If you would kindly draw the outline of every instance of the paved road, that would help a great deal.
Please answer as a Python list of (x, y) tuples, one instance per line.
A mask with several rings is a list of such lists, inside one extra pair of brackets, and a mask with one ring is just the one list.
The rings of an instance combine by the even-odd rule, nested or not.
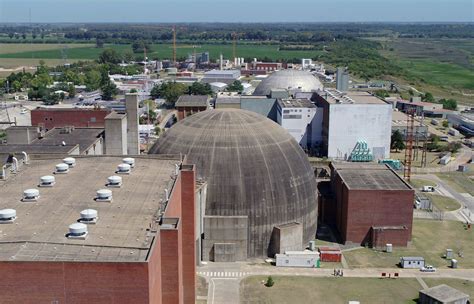
[(443, 195), (448, 196), (453, 198), (460, 202), (463, 207), (461, 210), (462, 213), (471, 223), (474, 222), (474, 199), (471, 197), (463, 195), (456, 191), (445, 182), (435, 175), (431, 174), (427, 174), (425, 175), (414, 175), (413, 178), (417, 178), (429, 180), (434, 182), (438, 185), (436, 189), (439, 194)]
[(160, 129), (164, 129), (167, 123), (172, 117), (173, 115), (177, 117), (177, 115), (178, 115), (176, 110), (171, 110), (173, 111), (168, 112), (164, 118), (161, 121), (159, 125)]

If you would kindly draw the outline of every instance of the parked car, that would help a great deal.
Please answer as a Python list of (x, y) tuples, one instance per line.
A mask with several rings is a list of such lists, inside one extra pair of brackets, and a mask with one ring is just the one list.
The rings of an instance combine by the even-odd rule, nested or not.
[(434, 192), (435, 190), (436, 189), (432, 186), (423, 186), (422, 189), (423, 192)]
[(425, 272), (436, 272), (436, 268), (432, 267), (434, 266), (428, 265), (426, 265), (420, 269), (420, 271)]

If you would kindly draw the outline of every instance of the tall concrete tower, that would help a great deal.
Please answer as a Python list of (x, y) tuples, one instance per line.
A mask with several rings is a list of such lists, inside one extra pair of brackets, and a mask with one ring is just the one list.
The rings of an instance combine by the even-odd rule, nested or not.
[(337, 68), (336, 77), (336, 89), (339, 91), (344, 92), (348, 91), (349, 87), (349, 75), (348, 71), (346, 67), (339, 67)]
[(127, 93), (126, 96), (126, 103), (127, 125), (127, 149), (129, 155), (136, 155), (140, 154), (140, 146), (138, 126), (139, 122), (138, 109), (138, 93)]
[(117, 113), (113, 111), (105, 117), (105, 154), (110, 155), (128, 155), (127, 142), (127, 122), (126, 115)]

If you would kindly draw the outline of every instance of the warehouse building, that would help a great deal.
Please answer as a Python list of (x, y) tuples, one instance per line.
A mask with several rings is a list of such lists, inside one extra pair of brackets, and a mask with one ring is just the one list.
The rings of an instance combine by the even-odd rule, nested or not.
[(320, 210), (321, 220), (329, 224), (335, 224), (343, 243), (367, 245), (378, 248), (382, 248), (388, 243), (398, 246), (406, 246), (411, 239), (413, 214), (414, 190), (388, 166), (376, 164), (344, 163), (337, 163), (333, 162), (330, 166), (331, 172), (330, 193), (322, 197), (320, 204)]
[(322, 111), (321, 131), (320, 138), (322, 138), (322, 154), (330, 158), (340, 160), (351, 160), (352, 153), (361, 142), (367, 145), (367, 149), (372, 159), (378, 159), (389, 158), (390, 154), (390, 146), (392, 115), (392, 109), (391, 105), (376, 97), (367, 92), (351, 91), (343, 93), (333, 89), (325, 89), (316, 93), (313, 98), (317, 107), (317, 112)]
[(241, 75), (240, 70), (210, 70), (212, 71), (205, 72), (202, 81), (204, 83), (210, 83), (219, 82), (227, 84), (230, 84), (239, 79)]
[(124, 160), (120, 157), (78, 157), (72, 159), (50, 158), (41, 160), (32, 160), (19, 171), (14, 177), (3, 182), (0, 216), (2, 223), (2, 241), (0, 245), (0, 287), (2, 291), (1, 303), (195, 303), (195, 218), (195, 166), (182, 164), (180, 157), (169, 156), (139, 157)]
[[(247, 260), (247, 258), (272, 256), (276, 253), (282, 253), (278, 240), (272, 239), (275, 229), (285, 224), (296, 223), (291, 230), (280, 230), (296, 237), (291, 248), (304, 249), (307, 243), (315, 237), (317, 222), (317, 190), (314, 175), (306, 156), (295, 140), (279, 125), (264, 117), (252, 112), (235, 109), (217, 109), (198, 113), (179, 122), (162, 135), (156, 144), (151, 148), (150, 153), (165, 154), (181, 153), (187, 155), (189, 162), (196, 164), (198, 179), (207, 183), (207, 194), (204, 207), (202, 247), (204, 260), (223, 261)], [(281, 232), (279, 239), (292, 238)]]
[(69, 126), (80, 127), (95, 127), (104, 128), (105, 124), (105, 118), (110, 111), (106, 109), (88, 108), (63, 108), (50, 107), (46, 108), (38, 108), (31, 111), (31, 126), (39, 126), (47, 130)]

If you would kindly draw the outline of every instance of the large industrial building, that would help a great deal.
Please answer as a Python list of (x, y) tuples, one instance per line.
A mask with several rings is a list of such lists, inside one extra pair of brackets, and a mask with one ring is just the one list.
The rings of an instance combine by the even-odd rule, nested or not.
[(180, 156), (154, 156), (125, 159), (107, 156), (85, 157), (78, 156), (74, 159), (48, 158), (40, 160), (31, 160), (1, 185), (0, 217), (2, 234), (0, 246), (0, 286), (2, 293), (0, 302), (5, 303), (195, 303), (195, 254), (196, 234), (195, 191), (196, 187), (194, 166), (182, 164)]
[(414, 190), (388, 166), (376, 164), (344, 163), (330, 163), (331, 177), (330, 188), (322, 197), (320, 204), (320, 221), (331, 225), (335, 225), (343, 243), (352, 244), (368, 245), (373, 247), (382, 248), (388, 243), (394, 246), (406, 246), (411, 239), (413, 216)]
[(295, 140), (279, 125), (260, 115), (252, 112), (234, 109), (216, 109), (195, 114), (179, 122), (165, 133), (149, 153), (170, 154), (182, 153), (187, 156), (188, 162), (196, 165), (198, 180), (207, 183), (207, 194), (204, 201), (203, 216), (202, 259), (207, 260), (222, 261), (243, 260), (254, 257), (264, 257), (278, 253), (286, 248), (283, 240), (288, 236), (281, 235), (279, 240), (275, 231), (282, 225), (291, 224), (293, 229), (284, 229), (295, 236), (297, 247), (303, 249), (307, 243), (315, 237), (317, 222), (317, 190), (314, 175), (306, 156)]
[(47, 130), (69, 126), (80, 127), (98, 127), (103, 128), (105, 125), (105, 118), (110, 111), (106, 109), (88, 108), (69, 108), (47, 107), (39, 107), (31, 111), (31, 125), (41, 127)]
[(392, 115), (392, 109), (391, 105), (367, 92), (351, 91), (344, 93), (331, 89), (326, 89), (318, 92), (314, 95), (315, 104), (318, 108), (317, 111), (322, 111), (322, 121), (317, 123), (322, 123), (322, 134), (319, 135), (322, 139), (322, 153), (328, 157), (333, 159), (346, 160), (351, 160), (354, 152), (359, 143), (366, 144), (368, 153), (372, 159), (378, 159), (389, 158), (390, 154), (390, 146)]

